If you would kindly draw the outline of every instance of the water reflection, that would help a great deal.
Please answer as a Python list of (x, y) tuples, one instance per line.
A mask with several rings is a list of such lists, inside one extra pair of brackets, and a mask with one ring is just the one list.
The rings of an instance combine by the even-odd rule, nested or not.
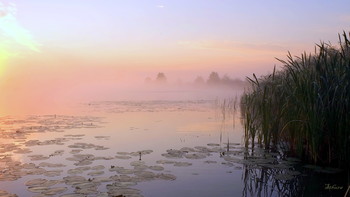
[[(0, 170), (6, 170), (0, 176), (1, 183), (0, 189), (11, 188), (7, 186), (17, 186), (8, 192), (24, 196), (32, 195), (33, 190), (43, 194), (54, 192), (62, 194), (93, 192), (97, 195), (106, 195), (110, 194), (121, 195), (118, 191), (131, 192), (138, 196), (207, 196), (240, 196), (301, 196), (304, 192), (305, 179), (304, 172), (298, 170), (299, 160), (292, 158), (283, 157), (278, 153), (268, 152), (257, 147), (253, 150), (241, 146), (242, 129), (241, 125), (237, 124), (239, 117), (233, 114), (225, 116), (224, 122), (221, 115), (213, 118), (213, 111), (205, 107), (210, 105), (209, 101), (203, 102), (164, 102), (164, 105), (149, 112), (154, 103), (150, 102), (141, 103), (125, 102), (126, 106), (118, 107), (121, 103), (107, 103), (108, 107), (112, 104), (114, 113), (105, 114), (105, 119), (87, 116), (60, 116), (56, 115), (42, 116), (31, 116), (24, 118), (14, 118), (6, 117), (0, 119)], [(41, 192), (37, 183), (41, 181), (49, 185), (55, 181), (59, 181), (58, 189), (45, 187)], [(86, 106), (91, 110), (109, 108), (101, 103), (97, 106)], [(75, 189), (77, 183), (81, 189)], [(91, 186), (91, 191), (84, 186)], [(197, 104), (200, 110), (195, 111)]]
[(244, 164), (243, 166), (242, 179), (244, 183), (244, 187), (242, 192), (242, 196), (277, 196), (301, 196), (302, 191), (301, 176), (290, 177), (291, 172), (294, 172), (289, 169), (279, 169), (264, 167), (254, 164)]
[(243, 164), (242, 177), (243, 185), (242, 196), (246, 197), (251, 196), (288, 196), (292, 197), (297, 196), (344, 196), (349, 185), (349, 176), (346, 171), (338, 169), (317, 166), (306, 164), (295, 158), (290, 158), (278, 152), (270, 152), (257, 147), (253, 149), (249, 148), (245, 148), (244, 155), (244, 159), (240, 162)]

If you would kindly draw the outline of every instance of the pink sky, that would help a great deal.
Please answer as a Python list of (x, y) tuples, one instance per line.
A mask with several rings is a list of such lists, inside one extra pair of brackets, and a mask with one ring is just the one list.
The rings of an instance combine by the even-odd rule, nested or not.
[(277, 2), (272, 0), (243, 2), (234, 0), (220, 1), (205, 0), (183, 1), (165, 1), (149, 0), (140, 2), (135, 0), (125, 1), (63, 0), (58, 1), (26, 0), (0, 0), (0, 87), (2, 94), (0, 102), (2, 108), (10, 108), (19, 103), (47, 102), (53, 104), (64, 97), (76, 96), (76, 90), (92, 93), (96, 89), (108, 89), (109, 87), (134, 85), (148, 77), (154, 78), (158, 72), (163, 72), (168, 76), (169, 82), (174, 83), (180, 80), (184, 82), (193, 81), (199, 74), (206, 79), (211, 71), (217, 71), (221, 76), (227, 73), (230, 77), (243, 79), (255, 73), (260, 75), (269, 73), (278, 62), (275, 57), (284, 59), (289, 50), (297, 56), (305, 50), (313, 52), (314, 44), (322, 40), (337, 44), (337, 34), (349, 30), (350, 15), (347, 9), (350, 5), (347, 1), (289, 1)]

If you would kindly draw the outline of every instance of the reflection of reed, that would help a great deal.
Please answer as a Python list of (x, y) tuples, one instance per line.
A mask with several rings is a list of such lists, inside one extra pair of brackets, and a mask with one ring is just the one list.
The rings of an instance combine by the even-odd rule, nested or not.
[(226, 98), (222, 99), (216, 98), (214, 105), (215, 105), (215, 116), (217, 119), (221, 119), (221, 126), (219, 130), (220, 132), (220, 144), (222, 143), (223, 139), (222, 140), (224, 131), (227, 131), (227, 143), (229, 146), (229, 133), (227, 129), (226, 128), (226, 122), (229, 121), (229, 118), (232, 117), (232, 131), (234, 131), (235, 127), (235, 116), (237, 112), (238, 106), (238, 100), (237, 96), (233, 98)]
[(301, 185), (299, 179), (301, 178), (295, 178), (291, 180), (279, 180), (274, 178), (274, 175), (284, 173), (285, 170), (275, 169), (262, 167), (260, 168), (251, 168), (251, 166), (245, 165), (243, 169), (243, 175), (242, 179), (244, 180), (244, 187), (242, 192), (242, 196), (297, 196), (301, 196)]
[(285, 169), (264, 167), (257, 164), (243, 164), (242, 179), (244, 183), (242, 194), (243, 197), (252, 196), (259, 196), (257, 197), (264, 196), (262, 197), (269, 196), (302, 196), (303, 187), (302, 182), (302, 177), (295, 177), (290, 179), (276, 178), (276, 176), (280, 176), (280, 177), (284, 175), (288, 176), (288, 172), (290, 172), (290, 169)]

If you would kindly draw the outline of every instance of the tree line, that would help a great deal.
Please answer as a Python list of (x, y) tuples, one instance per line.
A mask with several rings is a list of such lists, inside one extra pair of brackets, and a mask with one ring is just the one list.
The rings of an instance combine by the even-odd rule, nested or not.
[[(188, 83), (197, 86), (243, 86), (247, 83), (239, 78), (233, 79), (227, 75), (223, 75), (221, 78), (217, 71), (216, 72), (212, 71), (206, 79), (201, 76), (197, 76), (192, 82)], [(154, 80), (153, 80), (149, 77), (146, 78), (145, 81), (146, 84), (165, 84), (167, 83), (167, 79), (166, 75), (162, 72), (159, 72), (156, 76)]]

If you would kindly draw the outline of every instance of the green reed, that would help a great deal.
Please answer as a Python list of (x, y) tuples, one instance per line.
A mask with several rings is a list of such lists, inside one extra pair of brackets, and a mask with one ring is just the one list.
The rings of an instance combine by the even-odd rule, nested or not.
[(315, 46), (315, 54), (302, 54), (301, 57), (294, 57), (289, 53), (286, 60), (277, 59), (285, 65), (281, 71), (274, 70), (271, 74), (258, 79), (254, 74), (252, 78), (247, 78), (250, 82), (250, 89), (245, 92), (241, 99), (241, 110), (245, 131), (245, 142), (247, 147), (250, 143), (253, 148), (255, 140), (266, 149), (275, 148), (281, 148), (282, 142), (287, 142), (288, 146), (288, 152), (310, 162), (341, 167), (350, 166), (350, 89), (350, 45), (349, 36), (344, 32), (342, 36), (339, 36), (339, 47), (334, 47), (329, 44), (322, 43)]

